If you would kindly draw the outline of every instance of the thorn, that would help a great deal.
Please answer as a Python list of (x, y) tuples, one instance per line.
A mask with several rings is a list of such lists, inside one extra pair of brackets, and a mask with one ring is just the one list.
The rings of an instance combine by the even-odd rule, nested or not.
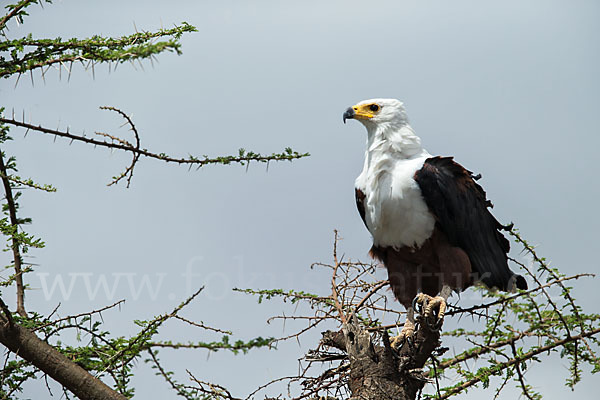
[(45, 73), (47, 72), (50, 67), (49, 65), (44, 71), (44, 68), (41, 68), (41, 74), (44, 84), (45, 86), (46, 84), (45, 77)]
[(19, 82), (20, 78), (22, 74), (21, 72), (20, 72), (15, 83), (14, 89), (16, 89)]

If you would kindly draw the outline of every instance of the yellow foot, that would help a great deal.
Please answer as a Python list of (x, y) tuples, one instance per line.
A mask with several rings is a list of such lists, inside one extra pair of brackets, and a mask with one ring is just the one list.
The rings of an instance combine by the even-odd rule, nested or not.
[(405, 341), (409, 340), (409, 344), (413, 342), (415, 331), (415, 324), (409, 319), (407, 319), (403, 327), (398, 336), (390, 338), (390, 343), (392, 348), (396, 350), (400, 349)]
[(442, 325), (447, 305), (446, 300), (440, 296), (432, 297), (423, 293), (419, 293), (415, 298), (413, 302), (413, 306), (416, 310), (418, 304), (420, 307), (420, 313), (426, 323), (433, 329), (439, 329)]

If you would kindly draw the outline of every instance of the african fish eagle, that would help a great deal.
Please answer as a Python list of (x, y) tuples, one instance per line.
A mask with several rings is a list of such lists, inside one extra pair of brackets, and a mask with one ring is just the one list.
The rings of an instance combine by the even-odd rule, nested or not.
[(397, 300), (407, 308), (408, 319), (398, 339), (402, 341), (414, 334), (414, 308), (419, 304), (426, 321), (433, 318), (434, 326), (441, 326), (447, 299), (452, 290), (461, 291), (477, 282), (482, 282), (488, 287), (508, 291), (528, 288), (525, 279), (510, 270), (506, 260), (510, 242), (501, 234), (504, 228), (488, 210), (492, 205), (486, 198), (486, 194), (473, 175), (450, 157), (434, 157), (425, 150), (409, 124), (403, 103), (395, 99), (371, 99), (359, 103), (347, 109), (343, 115), (343, 120), (356, 119), (367, 128), (367, 145), (363, 170), (354, 183), (357, 208), (373, 239), (370, 255), (384, 264), (388, 272), (390, 286)]

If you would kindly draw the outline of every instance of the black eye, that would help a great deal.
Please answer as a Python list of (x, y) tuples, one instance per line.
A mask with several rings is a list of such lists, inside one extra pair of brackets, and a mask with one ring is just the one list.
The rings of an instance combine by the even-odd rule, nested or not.
[(380, 108), (377, 104), (373, 104), (369, 106), (369, 109), (374, 112), (378, 111)]

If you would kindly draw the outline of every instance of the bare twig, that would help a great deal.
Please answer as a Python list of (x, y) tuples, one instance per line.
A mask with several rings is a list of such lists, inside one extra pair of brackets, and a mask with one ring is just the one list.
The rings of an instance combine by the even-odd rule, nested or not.
[(339, 301), (336, 281), (336, 277), (337, 271), (340, 265), (337, 255), (338, 231), (334, 229), (334, 246), (333, 250), (334, 262), (335, 263), (333, 271), (331, 280), (332, 292), (332, 297), (335, 307), (339, 314), (340, 320), (344, 325), (347, 321), (347, 320), (344, 312), (342, 306)]
[[(203, 381), (197, 378), (188, 370), (186, 370), (191, 380), (198, 384), (198, 390), (203, 393), (219, 398), (231, 400), (242, 400), (242, 399), (235, 397), (224, 387), (220, 385)], [(211, 389), (206, 389), (205, 386), (207, 386)]]
[(377, 283), (376, 284), (358, 304), (355, 308), (355, 313), (359, 311), (360, 309), (370, 297), (380, 289), (390, 283), (389, 282), (388, 280), (384, 280)]
[(190, 325), (198, 327), (204, 329), (225, 334), (227, 334), (231, 335), (232, 333), (231, 331), (225, 330), (208, 326), (201, 322), (199, 323), (191, 321), (185, 318), (178, 315), (174, 315), (174, 318), (182, 321)]

